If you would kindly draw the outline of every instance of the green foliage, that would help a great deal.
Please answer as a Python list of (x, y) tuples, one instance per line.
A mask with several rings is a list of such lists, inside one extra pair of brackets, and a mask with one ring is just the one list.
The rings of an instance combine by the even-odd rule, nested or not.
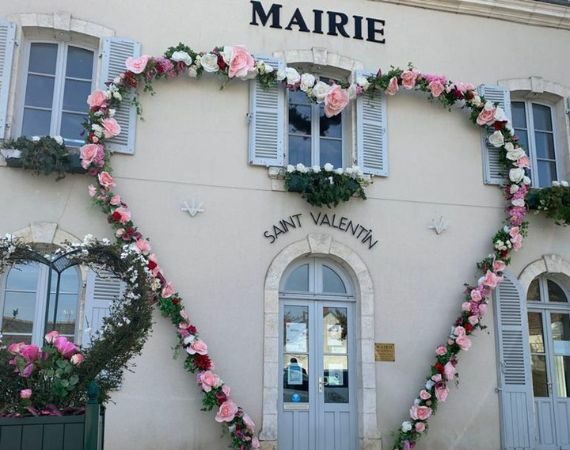
[(555, 186), (547, 188), (535, 189), (531, 190), (526, 198), (530, 209), (540, 212), (550, 218), (554, 219), (557, 225), (567, 226), (570, 222), (570, 188), (565, 186)]
[(59, 144), (53, 137), (45, 136), (36, 140), (22, 137), (4, 142), (2, 147), (6, 149), (16, 149), (21, 151), (22, 168), (33, 171), (37, 175), (43, 174), (44, 175), (56, 174), (56, 181), (64, 178), (66, 173), (71, 173), (81, 171), (78, 166), (74, 166), (74, 159), (64, 143)]
[(309, 171), (305, 172), (295, 171), (286, 173), (285, 178), (285, 186), (288, 192), (299, 192), (312, 206), (319, 207), (326, 206), (330, 208), (335, 207), (341, 202), (345, 202), (356, 196), (362, 199), (366, 199), (364, 188), (365, 182), (363, 178), (346, 174), (338, 174), (334, 172), (327, 172), (321, 169), (319, 172)]

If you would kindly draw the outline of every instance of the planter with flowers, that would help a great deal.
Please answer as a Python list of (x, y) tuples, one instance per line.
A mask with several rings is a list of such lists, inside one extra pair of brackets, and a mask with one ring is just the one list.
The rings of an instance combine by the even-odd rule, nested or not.
[(532, 189), (527, 196), (527, 201), (530, 209), (536, 211), (536, 213), (541, 213), (554, 220), (556, 224), (565, 226), (570, 224), (570, 184), (566, 181), (553, 181), (552, 187), (537, 189)]
[(358, 197), (362, 199), (366, 199), (364, 187), (368, 185), (371, 181), (370, 177), (363, 174), (357, 166), (344, 169), (340, 168), (336, 169), (329, 162), (322, 168), (318, 166), (306, 167), (302, 164), (292, 165), (288, 165), (285, 174), (285, 187), (288, 192), (299, 192), (307, 202), (313, 206), (318, 207), (326, 206), (330, 208), (335, 207), (341, 202), (345, 202), (349, 200), (353, 197)]
[(38, 137), (35, 136), (31, 138), (22, 137), (4, 142), (1, 153), (9, 167), (18, 167), (33, 171), (37, 176), (38, 174), (49, 175), (55, 172), (57, 180), (64, 178), (66, 173), (86, 173), (86, 170), (82, 167), (79, 152), (75, 152), (66, 147), (63, 139), (59, 136), (51, 137), (52, 136)]

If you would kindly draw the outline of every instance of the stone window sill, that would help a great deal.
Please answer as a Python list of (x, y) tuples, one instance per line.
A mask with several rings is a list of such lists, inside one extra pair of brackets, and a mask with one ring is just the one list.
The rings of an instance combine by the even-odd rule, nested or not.
[(271, 180), (271, 187), (272, 191), (277, 191), (284, 192), (286, 191), (284, 183), (285, 167), (268, 167), (268, 175)]

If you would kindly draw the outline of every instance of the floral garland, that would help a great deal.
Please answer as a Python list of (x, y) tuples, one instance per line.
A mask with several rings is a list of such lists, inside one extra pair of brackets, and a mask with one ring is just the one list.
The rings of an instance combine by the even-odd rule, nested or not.
[(448, 385), (457, 378), (458, 355), (471, 347), (471, 335), (478, 329), (482, 329), (481, 319), (485, 314), (493, 291), (502, 280), (502, 272), (510, 261), (511, 251), (520, 249), (527, 229), (525, 200), (529, 190), (530, 179), (527, 175), (529, 159), (521, 147), (503, 110), (493, 103), (478, 95), (473, 85), (466, 83), (455, 83), (440, 75), (421, 73), (411, 65), (405, 69), (392, 67), (387, 73), (358, 78), (352, 83), (323, 83), (310, 73), (301, 74), (291, 66), (279, 72), (263, 61), (255, 59), (243, 46), (217, 47), (210, 52), (198, 53), (180, 43), (160, 57), (143, 56), (127, 59), (125, 71), (107, 84), (107, 89), (95, 91), (88, 97), (89, 110), (87, 143), (81, 150), (83, 165), (97, 181), (97, 186), (91, 185), (89, 191), (115, 228), (117, 240), (137, 246), (146, 260), (149, 269), (162, 288), (159, 298), (160, 310), (177, 326), (180, 345), (186, 352), (185, 368), (197, 374), (197, 381), (204, 394), (203, 405), (208, 411), (217, 405), (216, 421), (226, 423), (232, 438), (232, 447), (242, 449), (259, 448), (252, 420), (231, 400), (229, 388), (214, 371), (207, 347), (191, 323), (180, 296), (165, 278), (154, 254), (150, 253), (150, 245), (138, 229), (125, 202), (113, 190), (115, 182), (109, 172), (109, 155), (104, 141), (120, 134), (120, 127), (113, 117), (123, 98), (142, 86), (145, 91), (152, 91), (152, 81), (187, 75), (196, 79), (205, 72), (216, 73), (226, 82), (235, 79), (258, 79), (265, 87), (281, 83), (291, 90), (301, 90), (312, 101), (324, 104), (325, 114), (330, 117), (340, 113), (351, 100), (359, 96), (382, 93), (393, 96), (401, 89), (421, 91), (445, 107), (455, 106), (466, 109), (475, 125), (492, 132), (488, 142), (501, 151), (501, 160), (508, 176), (508, 183), (504, 188), (507, 215), (506, 220), (493, 239), (494, 252), (476, 265), (482, 276), (476, 285), (467, 287), (461, 306), (462, 313), (455, 321), (445, 344), (437, 347), (436, 358), (426, 382), (410, 410), (410, 419), (402, 424), (393, 448), (406, 450), (412, 448), (428, 427), (428, 420), (440, 402), (444, 402), (449, 394)]
[[(63, 245), (54, 252), (53, 259), (64, 255), (71, 264), (84, 264), (96, 271), (110, 271), (126, 283), (124, 296), (113, 301), (109, 314), (103, 321), (103, 328), (96, 333), (89, 346), (80, 353), (74, 344), (58, 334), (55, 330), (46, 335), (46, 345), (43, 350), (34, 345), (27, 345), (23, 342), (11, 344), (7, 349), (3, 347), (0, 335), (0, 415), (18, 416), (24, 414), (49, 414), (81, 408), (85, 405), (87, 388), (90, 382), (95, 380), (99, 388), (99, 400), (104, 403), (110, 399), (110, 392), (121, 386), (123, 372), (132, 357), (140, 353), (149, 333), (152, 323), (153, 299), (160, 285), (151, 275), (146, 261), (136, 245), (124, 243), (120, 245), (112, 244), (107, 240), (97, 240), (88, 234), (83, 242)], [(49, 259), (40, 255), (29, 245), (10, 235), (0, 238), (0, 273), (15, 263), (24, 264), (34, 260), (49, 263)], [(50, 359), (57, 363), (60, 370), (53, 370)]]

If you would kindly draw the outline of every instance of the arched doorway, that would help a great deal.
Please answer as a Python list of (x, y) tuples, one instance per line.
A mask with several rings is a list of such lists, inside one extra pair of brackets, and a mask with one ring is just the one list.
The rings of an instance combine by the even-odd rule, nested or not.
[(279, 358), (278, 439), (280, 450), (318, 450), (333, 449), (354, 450), (357, 446), (357, 399), (356, 371), (355, 295), (352, 281), (340, 266), (328, 259), (317, 257), (301, 258), (291, 264), (282, 277), (279, 295), (279, 345), (281, 350)]

